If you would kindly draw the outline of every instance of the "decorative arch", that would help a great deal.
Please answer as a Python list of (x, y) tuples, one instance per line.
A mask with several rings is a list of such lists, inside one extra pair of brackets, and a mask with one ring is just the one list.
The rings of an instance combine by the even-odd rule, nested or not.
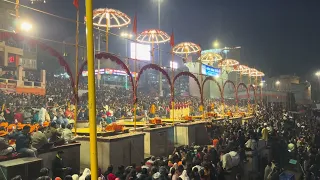
[(236, 90), (237, 92), (236, 86), (233, 81), (229, 80), (225, 81), (225, 83), (223, 85), (222, 93), (223, 95), (223, 101), (224, 99), (224, 91), (225, 87), (227, 84), (231, 84), (233, 86), (234, 90), (234, 94), (236, 99), (237, 98), (237, 94)]
[(243, 83), (239, 83), (236, 89), (236, 101), (238, 104), (239, 100), (238, 96), (239, 90), (239, 89), (241, 86), (245, 88), (246, 90), (246, 91), (248, 102), (250, 97), (248, 87)]
[[(111, 61), (116, 63), (121, 66), (122, 70), (123, 68), (124, 70), (129, 77), (129, 79), (131, 83), (133, 92), (135, 91), (134, 80), (133, 76), (132, 76), (130, 71), (126, 64), (119, 58), (113, 54), (104, 52), (99, 52), (101, 53), (95, 54), (95, 58), (102, 60), (111, 60)], [(87, 61), (84, 61), (81, 65), (79, 70), (77, 78), (77, 82), (79, 82), (79, 78), (81, 75), (83, 71), (85, 66), (87, 65)], [(134, 95), (136, 93), (133, 93), (133, 94), (134, 102), (136, 98)]]
[[(210, 80), (211, 81), (215, 82), (215, 83), (218, 87), (220, 94), (221, 101), (223, 102), (223, 94), (222, 89), (218, 82), (213, 77), (209, 76), (205, 78), (202, 84), (202, 90), (203, 90), (205, 83)], [(203, 92), (202, 94), (202, 99), (203, 97)]]
[(199, 89), (201, 99), (201, 103), (203, 106), (203, 100), (202, 89), (199, 81), (194, 74), (191, 73), (187, 71), (183, 71), (185, 72), (179, 72), (174, 78), (172, 84), (172, 89), (174, 86), (174, 84), (177, 79), (182, 76), (188, 76), (194, 79), (196, 82)]
[(260, 91), (258, 92), (260, 97), (259, 96), (260, 100), (261, 103), (262, 99), (262, 87), (261, 86), (257, 86), (256, 89), (256, 91)]
[(16, 41), (21, 41), (25, 40), (30, 46), (34, 46), (38, 45), (39, 48), (43, 50), (48, 52), (51, 55), (57, 58), (59, 65), (65, 68), (66, 73), (70, 76), (71, 84), (73, 91), (74, 97), (75, 99), (79, 97), (78, 96), (76, 93), (75, 88), (75, 84), (72, 72), (68, 64), (60, 53), (59, 54), (56, 50), (40, 41), (34, 38), (29, 37), (25, 37), (19, 34), (18, 34), (11, 32), (0, 32), (0, 39), (4, 40), (8, 40), (10, 38), (14, 39)]
[(171, 89), (172, 87), (172, 85), (171, 80), (167, 72), (159, 66), (155, 64), (146, 64), (148, 65), (143, 66), (139, 72), (136, 79), (135, 89), (137, 89), (138, 83), (141, 76), (145, 70), (149, 69), (153, 69), (158, 71), (162, 73), (166, 78), (167, 79)]
[[(250, 84), (248, 90), (249, 90), (249, 94), (252, 89), (254, 94), (254, 99), (256, 102), (256, 89), (254, 85), (252, 84)], [(250, 98), (250, 93), (249, 95), (249, 100)]]

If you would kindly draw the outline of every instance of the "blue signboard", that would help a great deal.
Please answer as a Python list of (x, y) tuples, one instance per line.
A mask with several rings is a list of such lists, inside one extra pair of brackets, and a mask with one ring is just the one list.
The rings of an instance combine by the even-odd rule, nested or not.
[(221, 71), (221, 69), (212, 67), (213, 66), (207, 66), (209, 65), (202, 64), (202, 74), (209, 76), (211, 76), (216, 77), (220, 75)]

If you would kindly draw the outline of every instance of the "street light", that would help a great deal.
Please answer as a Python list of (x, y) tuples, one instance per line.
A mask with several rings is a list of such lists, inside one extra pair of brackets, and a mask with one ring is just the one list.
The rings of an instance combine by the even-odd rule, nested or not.
[(32, 24), (31, 24), (27, 22), (23, 22), (22, 24), (21, 22), (20, 28), (22, 31), (29, 32), (32, 28)]
[(278, 86), (279, 84), (280, 86), (280, 81), (278, 79), (275, 84)]
[(318, 71), (314, 74), (318, 77), (320, 77), (320, 71)]
[(213, 43), (213, 47), (217, 49), (218, 47), (219, 49), (220, 44), (218, 40), (215, 40)]

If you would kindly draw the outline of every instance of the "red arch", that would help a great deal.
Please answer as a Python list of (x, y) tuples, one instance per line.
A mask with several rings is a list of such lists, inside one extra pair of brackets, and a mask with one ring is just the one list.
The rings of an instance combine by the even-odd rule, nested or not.
[[(249, 89), (249, 93), (251, 89), (253, 89), (254, 97), (255, 102), (256, 100), (256, 89), (254, 85), (252, 84), (250, 84), (249, 87), (248, 91)], [(250, 97), (249, 96), (249, 98), (250, 98)]]
[(236, 87), (233, 81), (229, 80), (228, 80), (224, 82), (226, 83), (223, 84), (222, 95), (223, 93), (223, 102), (224, 100), (224, 91), (226, 84), (230, 83), (233, 87), (234, 89), (234, 94), (236, 99), (237, 95), (236, 90), (237, 92)]
[[(103, 60), (109, 60), (109, 59), (113, 62), (114, 62), (121, 66), (129, 77), (129, 79), (131, 83), (133, 92), (135, 87), (134, 86), (134, 80), (129, 69), (125, 63), (123, 61), (113, 54), (104, 52), (100, 52), (102, 53), (95, 54), (95, 58)], [(81, 65), (78, 73), (77, 80), (78, 82), (80, 77), (83, 71), (85, 66), (87, 65), (87, 61), (84, 61)], [(134, 93), (133, 93), (133, 97), (135, 101), (135, 98)]]
[(155, 64), (146, 64), (148, 65), (143, 66), (139, 72), (136, 79), (135, 89), (137, 89), (138, 83), (141, 76), (145, 70), (149, 69), (153, 69), (158, 71), (162, 73), (166, 78), (167, 79), (171, 89), (172, 87), (172, 85), (171, 80), (167, 72), (159, 66)]
[(257, 90), (259, 90), (260, 100), (261, 103), (262, 99), (262, 87), (261, 86), (257, 86), (256, 89)]
[(238, 95), (240, 86), (244, 87), (246, 89), (247, 97), (247, 98), (249, 102), (250, 94), (249, 96), (249, 91), (247, 87), (244, 83), (239, 83), (236, 90), (236, 102), (238, 103), (239, 102)]
[(202, 106), (203, 104), (202, 89), (199, 81), (194, 74), (191, 73), (187, 71), (183, 71), (185, 72), (180, 72), (175, 76), (173, 80), (172, 87), (173, 89), (175, 81), (181, 76), (188, 76), (194, 79), (196, 82), (199, 89), (201, 101)]
[[(223, 94), (222, 89), (218, 82), (213, 77), (209, 76), (207, 77), (206, 77), (202, 84), (202, 91), (204, 88), (204, 86), (206, 82), (210, 80), (211, 81), (215, 82), (215, 83), (218, 87), (220, 94), (221, 102), (223, 102)], [(203, 97), (203, 92), (202, 94), (202, 99)]]
[(75, 89), (75, 85), (72, 72), (68, 64), (60, 53), (59, 53), (54, 49), (40, 41), (36, 39), (29, 37), (25, 37), (19, 34), (17, 34), (10, 32), (0, 32), (0, 39), (5, 40), (9, 39), (10, 38), (14, 39), (16, 41), (21, 41), (26, 40), (27, 43), (32, 46), (38, 45), (42, 50), (49, 52), (52, 56), (56, 57), (60, 65), (65, 68), (66, 73), (70, 76), (71, 84), (73, 91), (74, 97), (75, 99), (79, 97), (78, 96), (76, 93)]

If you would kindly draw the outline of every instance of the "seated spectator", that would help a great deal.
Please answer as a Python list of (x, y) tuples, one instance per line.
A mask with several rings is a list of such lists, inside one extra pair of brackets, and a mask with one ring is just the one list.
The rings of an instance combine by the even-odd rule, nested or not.
[(31, 123), (34, 124), (39, 123), (39, 111), (34, 111), (34, 113)]
[(69, 124), (68, 123), (67, 128), (65, 128), (62, 132), (62, 138), (64, 139), (65, 143), (70, 143), (74, 142), (74, 140), (72, 130), (72, 126), (73, 125)]
[(50, 143), (54, 143), (55, 145), (59, 144), (63, 144), (63, 139), (60, 138), (61, 134), (58, 132), (57, 127), (55, 122), (51, 122), (50, 125), (50, 126), (45, 132), (45, 134)]
[(36, 149), (31, 147), (31, 142), (32, 142), (30, 134), (30, 127), (31, 126), (27, 125), (22, 128), (24, 129), (20, 131), (16, 131), (9, 135), (9, 138), (12, 138), (16, 140), (16, 150), (17, 152), (30, 157), (36, 157), (36, 153), (37, 151)]
[(20, 108), (15, 112), (14, 117), (14, 119), (16, 123), (23, 123), (23, 116), (22, 109)]
[(38, 129), (38, 131), (34, 132), (32, 136), (31, 135), (32, 141), (32, 147), (38, 150), (41, 149), (46, 149), (46, 148), (51, 146), (51, 143), (50, 145), (46, 136), (43, 132), (44, 132), (44, 127), (40, 126)]
[(23, 114), (23, 123), (26, 124), (30, 124), (32, 121), (33, 116), (31, 112), (31, 109), (30, 108), (26, 108)]
[(14, 148), (10, 146), (9, 147), (8, 141), (8, 137), (7, 139), (8, 132), (4, 131), (5, 130), (0, 130), (0, 156), (5, 156), (13, 152), (14, 150)]

